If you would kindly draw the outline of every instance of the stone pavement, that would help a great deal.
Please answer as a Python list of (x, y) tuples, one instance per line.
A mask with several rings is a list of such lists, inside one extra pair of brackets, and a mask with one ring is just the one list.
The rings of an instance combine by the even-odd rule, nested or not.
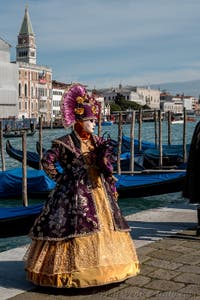
[[(21, 248), (16, 250), (14, 258), (12, 252), (12, 263), (9, 259), (5, 260), (9, 255), (10, 250), (3, 253), (5, 257), (0, 256), (0, 279), (3, 283), (3, 287), (4, 291), (0, 289), (0, 299), (29, 300), (57, 299), (62, 300), (66, 299), (79, 300), (93, 299), (96, 300), (109, 300), (113, 299), (126, 300), (142, 299), (167, 300), (200, 299), (200, 237), (197, 237), (195, 229), (196, 221), (196, 210), (194, 206), (188, 205), (178, 207), (173, 207), (154, 209), (138, 213), (127, 217), (130, 225), (133, 229), (133, 234), (141, 266), (141, 273), (137, 276), (129, 279), (122, 283), (93, 288), (81, 289), (61, 289), (41, 288), (35, 287), (26, 281), (22, 272), (23, 266), (21, 259), (17, 261)], [(2, 278), (6, 273), (9, 268), (9, 279), (3, 281)], [(13, 298), (10, 293), (14, 288), (18, 289)], [(4, 269), (1, 268), (4, 261)]]

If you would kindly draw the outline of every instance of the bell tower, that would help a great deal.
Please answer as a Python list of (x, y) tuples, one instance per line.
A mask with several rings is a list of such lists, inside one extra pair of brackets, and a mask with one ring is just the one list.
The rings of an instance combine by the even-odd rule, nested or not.
[(23, 62), (31, 64), (36, 64), (36, 50), (35, 35), (33, 31), (32, 26), (30, 19), (30, 17), (28, 11), (28, 7), (26, 6), (23, 20), (18, 37), (18, 43), (16, 47), (16, 61), (19, 62)]

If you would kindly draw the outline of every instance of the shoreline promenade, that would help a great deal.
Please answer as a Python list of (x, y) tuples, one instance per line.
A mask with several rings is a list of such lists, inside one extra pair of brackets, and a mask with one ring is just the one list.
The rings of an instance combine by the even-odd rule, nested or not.
[(195, 228), (196, 224), (196, 206), (191, 204), (185, 203), (172, 206), (146, 210), (126, 217), (132, 230), (132, 236), (136, 246), (141, 266), (141, 271), (139, 275), (126, 280), (125, 282), (103, 286), (83, 289), (54, 289), (50, 288), (36, 287), (26, 280), (24, 269), (23, 256), (28, 246), (13, 249), (0, 253), (0, 300), (10, 299), (15, 300), (36, 300), (57, 299), (85, 300), (89, 299), (100, 300), (108, 300), (115, 299), (124, 300), (145, 299), (164, 300), (177, 299), (200, 300), (200, 237), (196, 236)]

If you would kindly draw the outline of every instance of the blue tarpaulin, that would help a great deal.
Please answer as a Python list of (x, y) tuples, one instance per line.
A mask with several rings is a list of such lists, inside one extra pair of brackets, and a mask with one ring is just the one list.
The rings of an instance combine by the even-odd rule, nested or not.
[(158, 184), (161, 183), (179, 178), (185, 176), (185, 172), (184, 171), (182, 172), (178, 172), (172, 173), (168, 172), (158, 173), (144, 174), (124, 175), (115, 175), (115, 176), (118, 180), (116, 183), (116, 185), (118, 189), (123, 188), (128, 188), (138, 186), (145, 186), (154, 184)]
[(26, 207), (22, 206), (18, 207), (10, 207), (0, 208), (0, 220), (11, 218), (15, 218), (23, 216), (35, 215), (40, 213), (41, 209), (42, 211), (43, 204), (37, 204), (33, 205), (30, 205)]
[[(16, 168), (9, 170), (0, 172), (0, 198), (3, 199), (3, 198), (16, 197), (22, 195), (22, 189), (23, 175), (22, 168)], [(41, 170), (27, 169), (27, 192), (33, 194), (38, 194), (44, 192), (51, 191), (55, 186), (55, 182), (49, 178), (43, 170)]]

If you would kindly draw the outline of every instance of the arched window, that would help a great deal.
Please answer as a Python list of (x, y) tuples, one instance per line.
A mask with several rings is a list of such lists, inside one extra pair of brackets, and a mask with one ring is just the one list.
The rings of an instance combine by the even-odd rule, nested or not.
[(19, 83), (18, 90), (19, 97), (21, 97), (21, 83)]
[(27, 97), (27, 84), (25, 84), (25, 97)]

